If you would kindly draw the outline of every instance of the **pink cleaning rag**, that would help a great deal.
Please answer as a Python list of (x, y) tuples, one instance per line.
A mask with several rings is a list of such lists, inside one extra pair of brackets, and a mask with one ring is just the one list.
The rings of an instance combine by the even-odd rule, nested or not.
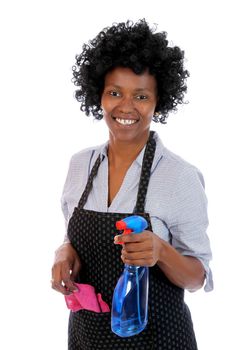
[(83, 284), (75, 283), (76, 287), (77, 285), (78, 290), (69, 295), (65, 295), (65, 300), (68, 308), (74, 312), (84, 309), (97, 312), (110, 312), (110, 309), (106, 302), (103, 301), (100, 293), (99, 292), (96, 296), (95, 290), (93, 286), (87, 284)]

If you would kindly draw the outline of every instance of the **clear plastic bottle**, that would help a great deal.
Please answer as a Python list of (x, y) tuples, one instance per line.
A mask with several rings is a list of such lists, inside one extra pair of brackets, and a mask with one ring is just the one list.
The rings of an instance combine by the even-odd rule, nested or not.
[[(112, 331), (120, 337), (127, 337), (135, 335), (143, 331), (147, 324), (148, 320), (148, 301), (149, 279), (149, 272), (148, 267), (142, 266), (133, 266), (125, 264), (123, 272), (118, 281), (114, 291), (112, 304), (111, 325)], [(147, 226), (147, 222), (143, 217), (137, 216), (131, 216), (116, 223), (117, 228), (122, 230), (123, 228), (125, 234), (133, 233), (137, 234), (143, 231)]]
[(146, 327), (148, 319), (148, 276), (148, 267), (125, 265), (124, 271), (121, 276), (114, 291), (112, 310), (112, 320), (111, 324), (113, 332), (122, 337), (127, 337), (135, 335), (141, 332)]

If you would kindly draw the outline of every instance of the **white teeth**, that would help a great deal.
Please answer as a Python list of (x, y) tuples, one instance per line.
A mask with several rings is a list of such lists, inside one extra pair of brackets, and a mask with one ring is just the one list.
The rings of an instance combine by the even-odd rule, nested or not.
[(133, 124), (137, 122), (137, 120), (128, 119), (130, 120), (124, 119), (116, 118), (116, 121), (121, 124), (124, 125), (129, 125)]

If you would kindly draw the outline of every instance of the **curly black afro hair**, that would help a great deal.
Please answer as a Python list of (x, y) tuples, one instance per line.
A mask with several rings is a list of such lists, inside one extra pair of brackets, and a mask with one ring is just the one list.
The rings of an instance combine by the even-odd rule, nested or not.
[(75, 92), (75, 97), (81, 104), (81, 109), (88, 116), (92, 114), (96, 119), (102, 119), (103, 117), (101, 106), (101, 97), (104, 87), (104, 81), (106, 73), (118, 66), (130, 68), (137, 74), (141, 74), (147, 69), (156, 78), (158, 90), (159, 101), (154, 115), (153, 120), (157, 122), (166, 123), (169, 111), (177, 111), (177, 105), (183, 103), (185, 93), (187, 89), (186, 84), (186, 79), (189, 75), (188, 71), (184, 69), (184, 52), (177, 46), (172, 47), (168, 46), (167, 32), (156, 32), (156, 28), (151, 29), (145, 20), (145, 18), (135, 23), (128, 21), (125, 23), (118, 23), (104, 29), (92, 40), (88, 44), (84, 44), (82, 53), (76, 56), (76, 64), (72, 67), (73, 73), (73, 82), (78, 88)]

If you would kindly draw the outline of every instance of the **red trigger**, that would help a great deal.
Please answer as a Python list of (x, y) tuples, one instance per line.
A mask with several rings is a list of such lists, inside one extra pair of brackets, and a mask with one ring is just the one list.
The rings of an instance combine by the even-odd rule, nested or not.
[[(123, 235), (127, 234), (131, 234), (129, 233), (133, 232), (133, 230), (128, 228), (127, 227), (126, 223), (122, 220), (118, 221), (116, 223), (116, 228), (119, 230), (123, 230)], [(123, 242), (119, 242), (116, 244), (123, 244)]]

